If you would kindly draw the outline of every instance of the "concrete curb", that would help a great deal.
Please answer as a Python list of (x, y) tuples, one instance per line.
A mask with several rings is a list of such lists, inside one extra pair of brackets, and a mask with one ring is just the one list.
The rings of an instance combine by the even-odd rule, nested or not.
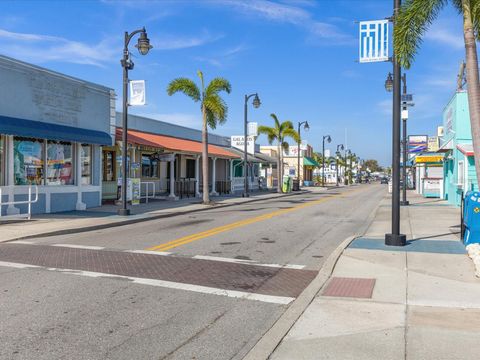
[(207, 206), (203, 208), (184, 211), (171, 212), (169, 213), (154, 215), (145, 215), (141, 217), (132, 218), (125, 220), (116, 221), (109, 223), (89, 226), (76, 228), (58, 230), (23, 236), (6, 240), (4, 241), (0, 240), (0, 243), (7, 243), (13, 241), (36, 238), (39, 237), (48, 237), (80, 233), (98, 230), (101, 230), (114, 227), (134, 224), (154, 220), (189, 214), (204, 211), (229, 207), (239, 205), (287, 197), (310, 193), (310, 191), (302, 190), (299, 191), (266, 198), (258, 198), (239, 202), (235, 202), (211, 206)]
[(245, 356), (242, 360), (266, 360), (270, 357), (286, 335), (324, 286), (329, 279), (339, 259), (345, 250), (355, 238), (363, 236), (371, 225), (381, 204), (381, 200), (375, 207), (367, 219), (365, 229), (354, 234), (346, 238), (329, 256), (315, 278), (282, 315), (277, 321), (262, 337), (255, 345)]
[(329, 256), (315, 278), (277, 321), (262, 337), (252, 349), (246, 355), (242, 360), (253, 360), (268, 359), (280, 343), (284, 337), (307, 308), (331, 276), (337, 262), (344, 250), (358, 235), (354, 235), (345, 239)]

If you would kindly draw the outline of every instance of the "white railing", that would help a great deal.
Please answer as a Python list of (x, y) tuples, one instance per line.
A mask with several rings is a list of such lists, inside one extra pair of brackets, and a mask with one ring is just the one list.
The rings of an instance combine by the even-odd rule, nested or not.
[[(140, 191), (142, 195), (142, 185), (145, 185), (145, 196), (142, 196), (141, 194), (141, 198), (145, 198), (146, 199), (146, 203), (148, 203), (149, 198), (154, 198), (156, 193), (155, 188), (155, 182), (141, 182), (140, 185)], [(149, 196), (149, 191), (150, 185), (152, 190), (152, 194), (153, 195)]]
[[(19, 218), (26, 217), (29, 221), (31, 218), (31, 204), (38, 202), (38, 186), (34, 184), (35, 193), (35, 197), (32, 201), (32, 185), (29, 185), (28, 190), (28, 199), (24, 201), (11, 201), (3, 202), (3, 195), (1, 186), (0, 188), (0, 219)], [(27, 214), (4, 215), (2, 217), (2, 206), (7, 205), (20, 205), (23, 204), (27, 204)]]

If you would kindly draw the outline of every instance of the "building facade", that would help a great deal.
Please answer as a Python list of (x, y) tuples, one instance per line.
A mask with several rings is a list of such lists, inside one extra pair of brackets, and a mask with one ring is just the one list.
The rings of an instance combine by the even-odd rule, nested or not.
[(112, 89), (85, 81), (6, 57), (0, 55), (0, 80), (3, 85), (0, 91), (0, 168), (1, 214), (14, 215), (25, 212), (28, 206), (25, 202), (29, 191), (38, 192), (38, 201), (32, 204), (32, 213), (45, 213), (74, 210), (80, 210), (101, 205), (101, 146), (112, 144), (113, 125), (114, 121), (115, 95)]

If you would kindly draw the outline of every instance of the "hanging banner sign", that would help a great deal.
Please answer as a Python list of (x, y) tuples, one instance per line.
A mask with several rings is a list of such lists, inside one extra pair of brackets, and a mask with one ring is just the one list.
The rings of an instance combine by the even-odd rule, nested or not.
[(359, 63), (374, 62), (381, 62), (389, 60), (389, 30), (388, 20), (378, 20), (374, 21), (363, 21), (359, 23)]
[(130, 98), (129, 105), (132, 106), (140, 106), (145, 105), (146, 101), (145, 90), (145, 80), (131, 80), (130, 82), (129, 80), (130, 90)]
[(408, 137), (408, 152), (411, 153), (419, 153), (424, 152), (428, 150), (428, 136), (424, 135), (411, 135), (409, 136)]
[(247, 130), (248, 136), (252, 136), (257, 137), (258, 135), (258, 123), (254, 122), (248, 122), (248, 132)]

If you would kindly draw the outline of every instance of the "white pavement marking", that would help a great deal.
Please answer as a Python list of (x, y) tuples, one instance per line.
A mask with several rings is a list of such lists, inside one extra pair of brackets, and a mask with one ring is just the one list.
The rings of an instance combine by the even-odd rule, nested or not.
[(305, 268), (305, 265), (300, 265), (288, 264), (284, 265), (278, 264), (267, 264), (259, 263), (253, 260), (227, 258), (210, 256), (199, 255), (192, 257), (196, 259), (207, 260), (225, 262), (238, 263), (250, 265), (279, 268), (294, 269), (300, 270)]
[(142, 254), (157, 255), (164, 256), (168, 256), (172, 254), (171, 252), (165, 252), (146, 250), (124, 250), (123, 252), (135, 253)]
[(248, 300), (254, 300), (269, 303), (286, 305), (292, 302), (296, 298), (292, 297), (276, 296), (253, 293), (202, 286), (154, 279), (149, 279), (97, 272), (68, 269), (44, 267), (40, 266), (0, 261), (0, 266), (19, 268), (41, 268), (50, 271), (56, 271), (68, 274), (97, 278), (101, 277), (118, 278), (131, 280), (133, 283), (152, 286), (189, 291), (207, 294), (224, 296)]
[(17, 241), (12, 241), (9, 243), (14, 244), (24, 244), (31, 245), (35, 244), (34, 242), (21, 240), (15, 240)]
[(76, 248), (80, 249), (97, 250), (101, 250), (105, 249), (105, 247), (95, 246), (82, 245), (72, 244), (52, 244), (51, 246), (59, 247)]

